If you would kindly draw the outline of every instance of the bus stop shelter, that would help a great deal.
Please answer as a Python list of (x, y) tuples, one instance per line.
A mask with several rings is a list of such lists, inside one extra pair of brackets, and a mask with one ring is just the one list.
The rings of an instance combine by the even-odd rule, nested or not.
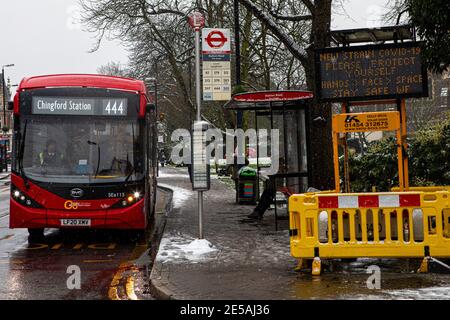
[[(275, 216), (277, 221), (279, 208), (286, 207), (289, 194), (306, 192), (308, 188), (309, 174), (309, 149), (310, 138), (308, 134), (308, 107), (313, 97), (312, 93), (308, 91), (264, 91), (235, 94), (223, 107), (229, 110), (238, 110), (251, 112), (254, 119), (254, 125), (257, 132), (265, 122), (264, 129), (279, 129), (278, 171), (268, 173), (268, 168), (263, 168), (260, 162), (260, 145), (259, 136), (257, 133), (256, 154), (257, 180), (258, 189), (261, 182), (274, 183), (277, 191), (275, 198)], [(272, 147), (267, 146), (268, 153)], [(268, 156), (273, 160), (272, 154)], [(259, 189), (256, 194), (260, 195)]]

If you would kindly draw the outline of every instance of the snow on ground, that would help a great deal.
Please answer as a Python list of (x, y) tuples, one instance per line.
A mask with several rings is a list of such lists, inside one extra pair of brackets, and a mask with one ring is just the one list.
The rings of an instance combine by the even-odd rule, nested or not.
[(340, 297), (345, 299), (368, 300), (422, 300), (450, 300), (450, 287), (434, 287), (411, 289), (385, 290), (378, 292), (378, 294), (359, 294), (355, 296), (350, 294)]
[(180, 208), (186, 201), (194, 196), (194, 191), (187, 189), (178, 187), (171, 185), (167, 185), (159, 183), (158, 184), (160, 187), (171, 189), (173, 192), (173, 197), (172, 201), (174, 209), (175, 208)]
[(417, 300), (426, 299), (426, 300), (430, 299), (434, 300), (435, 299), (450, 299), (450, 287), (428, 287), (430, 288), (410, 289), (395, 290), (389, 291), (384, 292), (389, 295), (391, 299), (403, 299), (407, 300), (408, 299)]
[(195, 239), (190, 237), (177, 235), (178, 236), (170, 235), (172, 236), (165, 237), (161, 240), (160, 247), (156, 259), (159, 262), (166, 263), (164, 262), (180, 263), (188, 261), (196, 263), (208, 260), (212, 258), (211, 254), (219, 250), (206, 239)]
[(186, 173), (184, 172), (170, 173), (172, 172), (166, 172), (162, 170), (160, 170), (158, 174), (158, 178), (184, 178), (188, 177), (187, 172), (187, 167), (186, 169)]

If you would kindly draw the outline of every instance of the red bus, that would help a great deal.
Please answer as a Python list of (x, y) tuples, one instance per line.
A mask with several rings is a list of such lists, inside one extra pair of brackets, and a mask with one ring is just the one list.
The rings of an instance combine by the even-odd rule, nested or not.
[(156, 119), (153, 96), (148, 94), (144, 82), (132, 79), (99, 75), (78, 75), (68, 74), (24, 78), (18, 88), (13, 102), (14, 118), (10, 208), (10, 228), (28, 228), (30, 236), (42, 236), (45, 228), (101, 228), (145, 230), (154, 210), (156, 196)]

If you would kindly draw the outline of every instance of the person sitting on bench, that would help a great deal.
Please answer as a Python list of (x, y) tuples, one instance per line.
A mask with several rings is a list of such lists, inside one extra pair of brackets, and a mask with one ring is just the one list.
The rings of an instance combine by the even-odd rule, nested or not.
[[(268, 183), (265, 186), (264, 190), (257, 205), (251, 214), (246, 217), (253, 219), (262, 219), (265, 212), (270, 206), (274, 201), (276, 194), (277, 189), (276, 186), (276, 180), (274, 176), (270, 176)], [(278, 173), (285, 173), (286, 171), (285, 162), (283, 158), (280, 158), (279, 163), (279, 169)]]
[(251, 214), (246, 217), (253, 219), (258, 219), (258, 220), (262, 219), (265, 212), (270, 206), (273, 202), (274, 204), (274, 200), (276, 193), (275, 182), (273, 178), (270, 178), (270, 181), (268, 182), (266, 187), (263, 192), (257, 205)]

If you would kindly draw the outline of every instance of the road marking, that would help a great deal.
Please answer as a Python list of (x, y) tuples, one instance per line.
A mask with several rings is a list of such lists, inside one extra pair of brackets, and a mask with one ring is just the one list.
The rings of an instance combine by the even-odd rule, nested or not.
[(61, 248), (63, 244), (64, 243), (58, 243), (60, 244), (56, 244), (50, 248), (52, 249), (50, 250), (57, 250)]
[(112, 300), (121, 300), (118, 295), (117, 291), (117, 287), (109, 287), (108, 294), (109, 299)]
[[(117, 288), (120, 283), (123, 277), (122, 275), (127, 271), (136, 272), (138, 269), (134, 265), (133, 261), (139, 258), (148, 248), (148, 244), (137, 244), (128, 259), (120, 264), (119, 267), (114, 275), (109, 288), (108, 292), (108, 296), (110, 300), (121, 300), (117, 292)], [(127, 277), (125, 284), (125, 292), (128, 299), (133, 300), (139, 300), (134, 291), (134, 279), (133, 274)]]
[(96, 260), (83, 260), (84, 263), (96, 263), (111, 262), (115, 260), (111, 259), (98, 259)]
[(117, 286), (119, 285), (120, 281), (122, 278), (122, 274), (127, 267), (128, 267), (128, 263), (121, 263), (118, 269), (114, 275), (109, 287), (108, 294), (109, 299), (112, 300), (121, 300), (118, 294)]
[(71, 249), (75, 250), (78, 250), (82, 248), (83, 244), (84, 243), (80, 243), (76, 245)]
[(15, 234), (10, 234), (5, 236), (1, 238), (0, 237), (0, 241), (3, 240), (7, 240), (15, 236), (13, 235)]
[(125, 286), (126, 292), (126, 294), (129, 300), (138, 300), (138, 298), (135, 293), (134, 288), (134, 278), (133, 276), (129, 276), (127, 279)]
[(20, 264), (24, 263), (24, 260), (14, 259), (10, 260), (0, 260), (0, 264)]
[[(41, 250), (45, 249), (56, 250), (62, 249), (64, 245), (68, 245), (69, 244), (61, 243), (50, 244), (38, 243), (32, 243), (24, 247), (24, 249), (33, 250)], [(118, 244), (114, 243), (99, 243), (95, 244), (96, 243), (88, 245), (87, 244), (87, 248), (93, 250), (114, 250)], [(86, 244), (82, 243), (78, 243), (70, 249), (74, 250), (79, 250)], [(8, 237), (3, 237), (5, 238), (0, 238), (0, 240), (6, 239)], [(14, 236), (15, 235), (10, 235), (10, 237)]]
[(33, 244), (27, 244), (29, 245), (25, 247), (25, 249), (30, 250), (36, 250), (48, 248), (48, 245), (46, 244), (35, 243)]
[(107, 250), (111, 250), (115, 249), (116, 245), (116, 243), (102, 243), (98, 244), (92, 244), (88, 246), (88, 248), (93, 249)]

